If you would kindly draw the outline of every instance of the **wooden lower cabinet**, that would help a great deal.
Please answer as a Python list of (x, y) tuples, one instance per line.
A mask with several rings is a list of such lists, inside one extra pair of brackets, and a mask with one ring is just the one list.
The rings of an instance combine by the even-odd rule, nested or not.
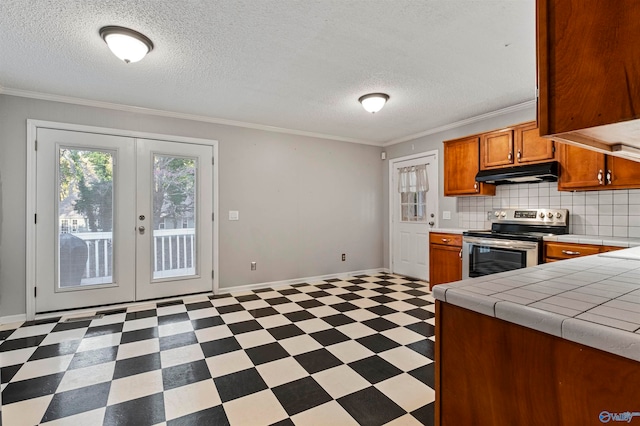
[(461, 255), (462, 245), (462, 236), (458, 234), (434, 233), (430, 233), (429, 242), (429, 278), (430, 290), (434, 285), (457, 281), (462, 279), (462, 259)]
[(640, 363), (635, 361), (442, 302), (436, 300), (435, 407), (435, 424), (439, 426), (482, 425), (502, 426), (579, 425), (600, 425), (600, 412), (620, 413), (640, 411)]
[(596, 254), (623, 249), (625, 247), (607, 246), (586, 244), (582, 244), (559, 242), (544, 242), (543, 247), (543, 251), (544, 263), (554, 262), (555, 261), (568, 259)]

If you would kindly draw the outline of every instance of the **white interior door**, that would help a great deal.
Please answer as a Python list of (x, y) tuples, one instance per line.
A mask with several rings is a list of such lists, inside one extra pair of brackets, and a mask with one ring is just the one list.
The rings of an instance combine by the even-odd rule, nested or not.
[(83, 132), (37, 128), (38, 147), (36, 163), (36, 238), (35, 275), (37, 292), (35, 305), (37, 313), (150, 299), (212, 290), (213, 237), (212, 232), (212, 146), (140, 139)]
[[(437, 156), (433, 155), (393, 162), (391, 171), (392, 175), (390, 193), (392, 225), (392, 272), (424, 280), (429, 280), (429, 229), (437, 224), (437, 201), (438, 193)], [(415, 184), (411, 187), (412, 191), (400, 192), (398, 182), (401, 170), (412, 172), (412, 168), (426, 164), (428, 191), (416, 191)]]

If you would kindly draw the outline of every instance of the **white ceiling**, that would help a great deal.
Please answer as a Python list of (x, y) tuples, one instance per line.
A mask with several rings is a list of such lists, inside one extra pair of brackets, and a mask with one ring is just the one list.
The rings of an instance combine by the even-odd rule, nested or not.
[[(452, 0), (132, 0), (3, 0), (0, 4), (0, 84), (8, 94), (17, 90), (59, 95), (296, 130), (378, 145), (535, 99), (535, 0), (458, 1)], [(97, 33), (105, 25), (122, 25), (139, 31), (151, 38), (156, 47), (143, 61), (128, 65), (113, 56)], [(385, 109), (371, 116), (356, 100), (363, 94), (380, 91), (391, 95)]]

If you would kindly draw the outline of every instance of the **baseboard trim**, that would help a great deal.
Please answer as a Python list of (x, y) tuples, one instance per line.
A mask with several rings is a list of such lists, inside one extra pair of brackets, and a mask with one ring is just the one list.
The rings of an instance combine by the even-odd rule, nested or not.
[(17, 314), (19, 315), (15, 315), (0, 317), (0, 325), (10, 324), (19, 322), (23, 322), (26, 321), (26, 314)]
[(258, 283), (246, 285), (229, 287), (222, 287), (218, 289), (218, 293), (221, 294), (249, 291), (265, 288), (278, 288), (284, 286), (306, 282), (312, 283), (315, 281), (319, 281), (336, 278), (347, 277), (352, 277), (358, 275), (367, 275), (379, 273), (389, 273), (389, 270), (385, 268), (372, 269), (346, 272), (325, 275), (300, 278), (285, 280)]

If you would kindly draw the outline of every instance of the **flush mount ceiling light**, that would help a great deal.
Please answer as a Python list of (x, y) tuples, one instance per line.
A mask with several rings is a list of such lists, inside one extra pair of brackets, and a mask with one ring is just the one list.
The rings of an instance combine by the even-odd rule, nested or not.
[(382, 93), (373, 93), (364, 95), (358, 99), (361, 104), (366, 111), (373, 113), (380, 111), (383, 107), (389, 98), (389, 95)]
[(126, 63), (136, 62), (140, 60), (154, 48), (153, 43), (148, 37), (136, 31), (127, 28), (116, 26), (105, 26), (99, 30), (100, 35), (114, 54)]

